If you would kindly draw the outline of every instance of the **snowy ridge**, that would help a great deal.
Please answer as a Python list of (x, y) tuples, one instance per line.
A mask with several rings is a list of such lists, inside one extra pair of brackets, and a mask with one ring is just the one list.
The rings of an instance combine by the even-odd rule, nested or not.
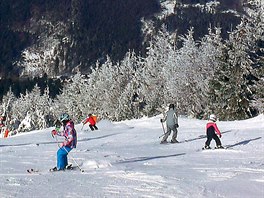
[[(23, 198), (34, 197), (115, 197), (162, 197), (166, 198), (181, 197), (199, 198), (208, 197), (229, 197), (260, 198), (264, 196), (264, 159), (263, 155), (264, 147), (264, 133), (263, 128), (264, 114), (248, 120), (228, 122), (217, 121), (218, 126), (224, 135), (221, 139), (223, 145), (228, 146), (228, 150), (210, 150), (202, 151), (201, 148), (206, 140), (204, 130), (206, 121), (180, 117), (178, 139), (182, 143), (163, 145), (159, 144), (159, 137), (163, 132), (159, 120), (163, 115), (154, 117), (130, 120), (113, 123), (107, 120), (103, 120), (98, 123), (99, 131), (90, 131), (86, 124), (81, 131), (82, 125), (77, 123), (78, 139), (77, 148), (70, 152), (69, 162), (75, 165), (72, 156), (85, 172), (77, 170), (51, 173), (47, 170), (56, 165), (56, 152), (58, 148), (56, 140), (51, 137), (50, 132), (53, 128), (26, 133), (1, 140), (0, 147), (1, 160), (0, 179), (0, 197), (4, 198), (17, 197)], [(29, 174), (26, 170), (31, 168), (39, 172)], [(66, 183), (71, 185), (71, 189), (65, 188)], [(211, 146), (216, 144), (212, 141)]]

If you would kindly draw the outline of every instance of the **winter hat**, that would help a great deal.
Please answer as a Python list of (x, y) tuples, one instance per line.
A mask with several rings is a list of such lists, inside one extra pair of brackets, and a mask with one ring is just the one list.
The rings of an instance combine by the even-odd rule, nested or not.
[(173, 110), (175, 106), (174, 105), (174, 104), (170, 104), (169, 107), (170, 110), (172, 108)]
[(212, 114), (209, 116), (209, 120), (216, 122), (216, 118), (217, 120), (216, 115)]
[(66, 113), (64, 113), (60, 115), (59, 119), (61, 122), (70, 120), (70, 116)]

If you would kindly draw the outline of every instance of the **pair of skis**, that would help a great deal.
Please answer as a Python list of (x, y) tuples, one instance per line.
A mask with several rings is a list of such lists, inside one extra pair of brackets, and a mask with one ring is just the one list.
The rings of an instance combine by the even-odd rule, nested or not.
[[(76, 166), (74, 166), (71, 164), (69, 165), (63, 170), (58, 170), (56, 167), (54, 168), (49, 169), (49, 172), (56, 172), (67, 171), (76, 170), (79, 168)], [(32, 169), (27, 169), (27, 173), (32, 174), (41, 174), (41, 172), (37, 169), (36, 169), (30, 168)], [(81, 171), (82, 172), (84, 172), (83, 168)]]
[(78, 167), (74, 167), (71, 163), (69, 166), (68, 164), (64, 170), (58, 170), (57, 167), (52, 168), (48, 171), (53, 172), (60, 171), (73, 170), (77, 168)]

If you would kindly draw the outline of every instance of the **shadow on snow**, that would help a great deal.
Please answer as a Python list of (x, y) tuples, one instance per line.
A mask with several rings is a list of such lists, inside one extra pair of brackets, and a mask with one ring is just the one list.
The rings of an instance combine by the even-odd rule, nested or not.
[(96, 140), (105, 138), (120, 134), (121, 133), (112, 133), (114, 134), (110, 134), (102, 136), (91, 138), (86, 138), (78, 140), (78, 142), (88, 141), (92, 140)]
[[(55, 141), (39, 142), (30, 142), (26, 143), (14, 144), (0, 145), (0, 147), (16, 147), (23, 146), (38, 145), (36, 146), (42, 145), (55, 144), (59, 143), (58, 142), (54, 140)], [(117, 135), (120, 133), (113, 133), (115, 134), (111, 134), (103, 136), (92, 138), (86, 138), (78, 140), (78, 142), (80, 142), (94, 140), (105, 138), (115, 135)]]
[(251, 142), (251, 141), (255, 141), (260, 139), (263, 137), (257, 137), (257, 138), (246, 140), (236, 143), (232, 145), (227, 145), (226, 148), (231, 148), (242, 145), (245, 145)]
[(180, 154), (166, 155), (159, 156), (147, 157), (138, 157), (122, 160), (118, 161), (117, 164), (126, 163), (131, 163), (145, 161), (156, 159), (165, 158), (171, 157), (175, 157), (187, 154), (185, 153), (178, 153)]

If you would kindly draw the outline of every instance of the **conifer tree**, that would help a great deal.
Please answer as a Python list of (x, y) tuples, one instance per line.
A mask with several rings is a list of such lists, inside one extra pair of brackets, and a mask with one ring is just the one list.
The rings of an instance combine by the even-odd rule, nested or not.
[(259, 20), (251, 16), (243, 18), (240, 25), (238, 26), (236, 30), (230, 33), (229, 40), (225, 44), (223, 55), (220, 60), (221, 64), (216, 73), (216, 77), (212, 82), (212, 86), (214, 90), (214, 97), (211, 97), (213, 110), (223, 119), (243, 119), (253, 117), (256, 113), (256, 108), (250, 104), (256, 94), (256, 89), (261, 88), (255, 81), (258, 79), (261, 83), (263, 78), (263, 73), (260, 69), (257, 73), (255, 68), (253, 67), (253, 63), (250, 57), (252, 53), (255, 54), (255, 48), (258, 42), (263, 36), (263, 22), (259, 17)]
[(82, 120), (84, 113), (85, 115), (86, 99), (86, 94), (87, 89), (85, 85), (86, 83), (85, 79), (82, 77), (81, 73), (77, 73), (69, 80), (64, 83), (64, 87), (61, 94), (57, 96), (57, 100), (55, 102), (55, 108), (54, 108), (57, 117), (62, 113), (67, 113), (78, 122)]
[(169, 52), (171, 51), (173, 47), (168, 41), (168, 37), (169, 35), (167, 31), (161, 30), (157, 36), (154, 36), (152, 41), (151, 41), (147, 50), (148, 50), (146, 58), (144, 60), (144, 65), (141, 72), (142, 81), (141, 86), (141, 94), (144, 98), (146, 105), (144, 110), (146, 114), (150, 116), (158, 114), (158, 109), (165, 103), (166, 105), (166, 101), (165, 97), (168, 93), (167, 88), (165, 85), (166, 81), (164, 74), (164, 65), (169, 58), (170, 54)]

